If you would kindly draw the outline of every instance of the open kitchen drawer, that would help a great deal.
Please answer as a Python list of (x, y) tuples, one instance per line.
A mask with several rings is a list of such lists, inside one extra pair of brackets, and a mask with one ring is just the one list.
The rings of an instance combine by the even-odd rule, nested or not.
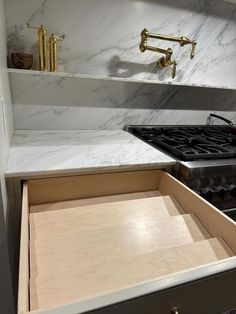
[[(227, 278), (227, 271), (234, 270), (236, 265), (236, 224), (211, 205), (166, 172), (158, 170), (147, 170), (61, 177), (29, 180), (23, 183), (23, 191), (18, 308), (18, 313), (56, 313), (60, 314), (80, 313), (94, 311), (100, 313), (170, 313), (173, 306), (179, 306), (181, 310), (171, 313), (200, 313), (191, 308), (190, 299), (186, 292), (186, 283), (194, 283), (203, 278), (208, 284), (212, 275), (225, 274), (222, 278)], [(155, 307), (151, 306), (148, 298), (141, 302), (145, 296), (153, 295), (157, 293)], [(194, 285), (187, 290), (200, 295), (203, 291), (202, 285), (197, 291)], [(214, 305), (218, 302), (223, 310), (226, 299), (220, 301), (216, 299)], [(125, 304), (126, 308), (114, 308), (114, 304)], [(233, 305), (228, 297), (226, 306)], [(210, 310), (204, 313), (218, 313)], [(184, 294), (180, 292), (181, 287), (185, 290)], [(140, 303), (145, 304), (143, 309)]]

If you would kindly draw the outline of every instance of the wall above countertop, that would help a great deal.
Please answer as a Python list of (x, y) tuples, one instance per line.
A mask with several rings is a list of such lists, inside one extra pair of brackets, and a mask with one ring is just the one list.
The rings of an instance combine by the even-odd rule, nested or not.
[(164, 48), (171, 47), (178, 62), (178, 68), (175, 82), (184, 85), (201, 85), (236, 88), (236, 5), (219, 0), (181, 0), (177, 1), (171, 0), (122, 0), (118, 1), (112, 0), (70, 0), (66, 1), (60, 0), (39, 0), (31, 1), (23, 0), (19, 1), (7, 0), (7, 17), (8, 51), (35, 52), (37, 44), (37, 32), (26, 27), (27, 20), (33, 25), (45, 24), (49, 32), (66, 35), (66, 39), (59, 46), (59, 66), (62, 71), (90, 75), (118, 77), (126, 79), (131, 78), (137, 80), (157, 80), (161, 82), (169, 82), (171, 69), (159, 70), (156, 65), (156, 61), (161, 55), (151, 52), (140, 53), (138, 47), (140, 39), (140, 31), (145, 27), (154, 32), (173, 35), (184, 35), (198, 41), (195, 60), (189, 61), (189, 47), (180, 48), (178, 44), (160, 41), (154, 41)]

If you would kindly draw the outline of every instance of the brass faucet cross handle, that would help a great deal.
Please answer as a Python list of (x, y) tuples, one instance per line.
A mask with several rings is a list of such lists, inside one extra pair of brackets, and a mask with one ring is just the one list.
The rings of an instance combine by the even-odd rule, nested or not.
[(193, 59), (195, 55), (195, 50), (196, 44), (197, 44), (195, 40), (192, 41), (186, 37), (177, 37), (165, 35), (150, 33), (147, 29), (143, 29), (141, 33), (141, 41), (139, 47), (140, 51), (144, 53), (147, 49), (148, 50), (165, 54), (158, 62), (159, 67), (162, 68), (172, 65), (173, 65), (172, 76), (172, 78), (174, 78), (176, 74), (177, 61), (171, 59), (173, 52), (174, 51), (170, 48), (166, 49), (150, 46), (147, 43), (148, 38), (152, 38), (157, 39), (170, 41), (177, 42), (181, 45), (179, 46), (184, 46), (190, 44), (192, 45), (191, 53), (190, 54), (190, 58)]

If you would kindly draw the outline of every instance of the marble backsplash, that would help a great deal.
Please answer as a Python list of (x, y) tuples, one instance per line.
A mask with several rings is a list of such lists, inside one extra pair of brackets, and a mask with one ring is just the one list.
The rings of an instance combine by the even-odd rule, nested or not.
[[(50, 33), (65, 34), (66, 38), (59, 46), (59, 61), (61, 70), (67, 72), (128, 78), (145, 79), (165, 81), (170, 79), (171, 68), (163, 70), (157, 68), (156, 61), (161, 55), (151, 52), (140, 53), (138, 46), (140, 39), (140, 31), (145, 27), (154, 32), (173, 35), (183, 35), (198, 40), (196, 57), (192, 61), (189, 59), (190, 47), (186, 46), (182, 48), (177, 44), (160, 41), (150, 42), (164, 48), (170, 47), (174, 49), (174, 56), (178, 62), (177, 75), (175, 81), (185, 84), (203, 84), (211, 86), (228, 87), (236, 87), (236, 8), (234, 4), (218, 0), (117, 0), (36, 0), (32, 1), (24, 0), (6, 0), (7, 10), (7, 20), (8, 48), (9, 52), (16, 51), (34, 52), (36, 60), (37, 31), (25, 27), (28, 20), (32, 25), (44, 24)], [(83, 115), (81, 106), (79, 114)]]
[(125, 124), (158, 124), (162, 125), (171, 124), (205, 124), (209, 112), (216, 112), (236, 121), (236, 91), (232, 90), (164, 85), (128, 82), (110, 80), (75, 77), (65, 77), (45, 75), (33, 75), (27, 73), (10, 73), (14, 114), (15, 128), (29, 130), (44, 130), (103, 129), (123, 129)]

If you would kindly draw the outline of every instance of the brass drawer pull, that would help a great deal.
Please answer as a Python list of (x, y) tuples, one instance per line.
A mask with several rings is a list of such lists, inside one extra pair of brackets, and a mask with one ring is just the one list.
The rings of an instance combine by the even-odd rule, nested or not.
[(179, 309), (176, 307), (172, 309), (171, 314), (180, 314)]

